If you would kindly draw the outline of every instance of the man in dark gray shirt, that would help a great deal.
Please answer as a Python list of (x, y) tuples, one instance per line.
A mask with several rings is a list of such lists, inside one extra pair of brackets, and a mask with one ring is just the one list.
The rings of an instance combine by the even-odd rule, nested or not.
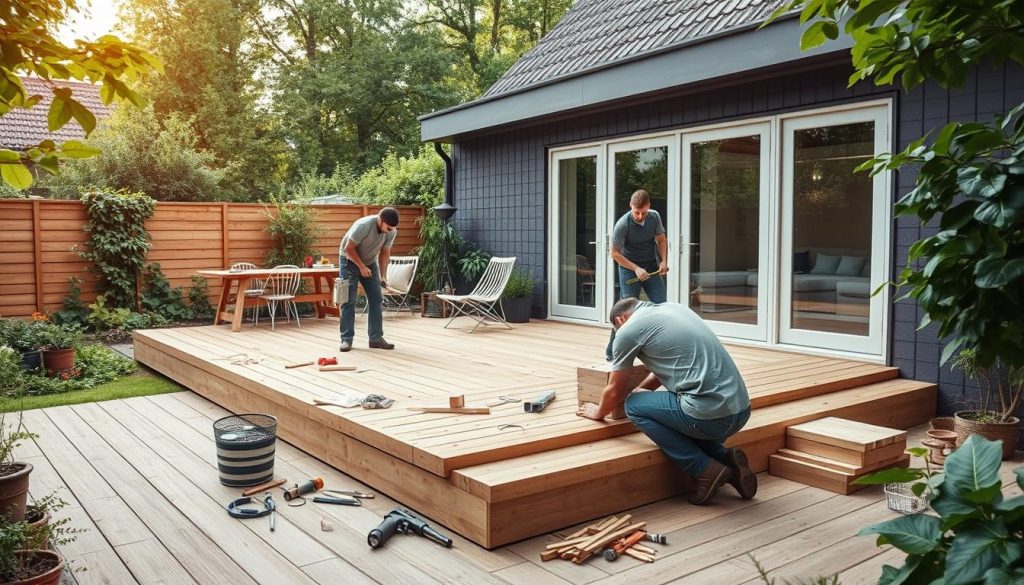
[[(667, 261), (667, 240), (666, 231), (659, 213), (651, 208), (650, 195), (644, 190), (636, 190), (630, 198), (630, 211), (621, 216), (614, 225), (609, 253), (617, 265), (617, 275), (619, 287), (619, 298), (638, 297), (642, 290), (651, 302), (662, 303), (667, 300), (667, 290), (665, 276), (669, 269)], [(611, 360), (612, 345), (615, 335), (613, 328), (606, 351), (606, 359)]]
[[(734, 362), (717, 337), (700, 317), (687, 307), (676, 303), (651, 304), (627, 297), (614, 305), (609, 317), (618, 333), (614, 339), (612, 371), (599, 405), (584, 404), (577, 414), (599, 421), (625, 402), (626, 413), (636, 426), (662, 449), (666, 455), (697, 481), (696, 491), (689, 495), (689, 502), (700, 505), (709, 501), (724, 483), (729, 482), (744, 499), (751, 499), (757, 491), (757, 478), (748, 467), (746, 455), (737, 448), (726, 449), (722, 443), (745, 425), (750, 415), (750, 401), (744, 381)], [(627, 387), (628, 371), (635, 359), (639, 359), (652, 373), (635, 389)], [(667, 391), (644, 392), (662, 387)]]
[(354, 222), (342, 239), (339, 249), (340, 278), (348, 280), (348, 302), (341, 307), (340, 332), (341, 339), (340, 352), (351, 351), (354, 334), (357, 285), (362, 284), (367, 300), (369, 312), (368, 327), (369, 347), (389, 350), (395, 347), (383, 338), (382, 299), (382, 283), (381, 274), (385, 274), (390, 257), (390, 251), (397, 236), (398, 214), (394, 208), (384, 207), (377, 215), (364, 217)]

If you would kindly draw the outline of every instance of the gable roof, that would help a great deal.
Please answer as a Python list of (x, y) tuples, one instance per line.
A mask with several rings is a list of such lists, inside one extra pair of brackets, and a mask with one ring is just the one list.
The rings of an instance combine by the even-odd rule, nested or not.
[[(36, 145), (42, 140), (51, 139), (58, 143), (68, 140), (85, 138), (85, 130), (73, 119), (54, 133), (48, 131), (47, 114), (52, 101), (53, 93), (49, 83), (41, 79), (22, 77), (21, 81), (29, 95), (40, 95), (43, 99), (31, 109), (14, 108), (0, 117), (0, 147), (16, 150), (23, 150)], [(103, 105), (99, 94), (100, 86), (86, 83), (59, 80), (53, 83), (59, 87), (66, 87), (72, 90), (73, 97), (91, 111), (99, 120), (110, 115), (113, 111), (113, 106)]]
[(500, 78), (481, 98), (487, 99), (556, 80), (583, 74), (596, 69), (650, 55), (699, 39), (761, 23), (776, 9), (783, 4), (784, 0), (580, 0), (545, 37)]

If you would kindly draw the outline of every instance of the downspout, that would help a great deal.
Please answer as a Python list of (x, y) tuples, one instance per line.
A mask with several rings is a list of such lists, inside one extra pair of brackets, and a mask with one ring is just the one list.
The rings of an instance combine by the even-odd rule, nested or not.
[[(434, 142), (435, 150), (445, 163), (444, 194), (444, 202), (433, 208), (434, 215), (445, 224), (449, 223), (450, 219), (458, 209), (454, 205), (454, 172), (453, 163), (440, 142)], [(450, 292), (454, 290), (450, 260), (452, 252), (449, 248), (448, 239), (446, 235), (442, 239), (442, 272), (440, 276), (440, 282), (444, 287), (444, 292)]]

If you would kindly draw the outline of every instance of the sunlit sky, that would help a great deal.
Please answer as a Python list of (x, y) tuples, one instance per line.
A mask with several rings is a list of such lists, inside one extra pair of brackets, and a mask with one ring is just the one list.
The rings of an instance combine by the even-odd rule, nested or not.
[(72, 14), (68, 21), (59, 29), (58, 39), (67, 45), (73, 45), (75, 39), (80, 38), (93, 40), (104, 34), (112, 32), (124, 38), (123, 32), (115, 30), (118, 23), (117, 11), (123, 0), (80, 0), (78, 14)]

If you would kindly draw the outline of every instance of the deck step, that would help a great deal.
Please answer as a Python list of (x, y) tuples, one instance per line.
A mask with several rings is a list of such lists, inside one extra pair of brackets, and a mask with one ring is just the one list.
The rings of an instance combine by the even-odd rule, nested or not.
[[(455, 470), (449, 480), (453, 485), (484, 500), (490, 507), (491, 547), (562, 527), (597, 516), (613, 513), (682, 493), (688, 485), (686, 479), (650, 440), (638, 433)], [(746, 427), (728, 443), (743, 448), (747, 453), (752, 468), (759, 472), (768, 469), (768, 457), (785, 446), (785, 433), (788, 426), (830, 416), (904, 429), (926, 422), (934, 415), (936, 385), (911, 380), (895, 379), (799, 400), (755, 409)]]

